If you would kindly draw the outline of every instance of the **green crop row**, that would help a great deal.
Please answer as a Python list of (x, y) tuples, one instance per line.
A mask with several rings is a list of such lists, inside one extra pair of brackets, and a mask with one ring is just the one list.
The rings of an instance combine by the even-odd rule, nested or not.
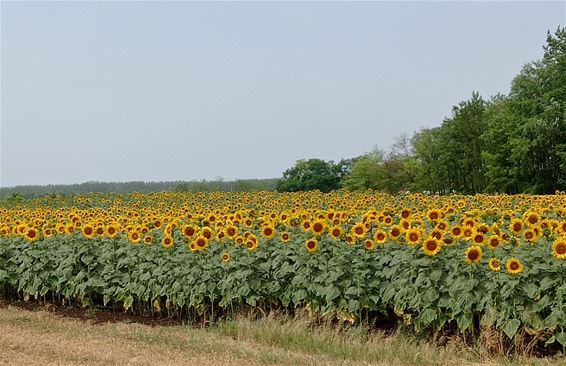
[[(497, 329), (512, 338), (521, 331), (531, 335), (544, 334), (547, 345), (556, 342), (566, 347), (566, 261), (560, 261), (548, 254), (551, 243), (544, 238), (536, 245), (513, 248), (513, 256), (519, 257), (525, 268), (520, 274), (490, 271), (486, 265), (490, 255), (485, 255), (480, 264), (469, 264), (463, 259), (467, 244), (461, 241), (434, 256), (425, 256), (419, 246), (387, 243), (369, 251), (360, 246), (339, 244), (325, 237), (321, 239), (317, 253), (308, 253), (300, 236), (286, 244), (262, 241), (256, 250), (250, 251), (243, 247), (218, 243), (204, 251), (190, 252), (179, 237), (175, 237), (176, 245), (168, 251), (158, 245), (132, 245), (124, 239), (98, 238), (86, 241), (79, 233), (71, 236), (49, 238), (32, 244), (21, 238), (0, 239), (0, 285), (6, 296), (62, 298), (77, 301), (83, 306), (120, 306), (127, 310), (135, 303), (142, 302), (155, 307), (165, 304), (169, 308), (192, 308), (203, 314), (211, 307), (230, 309), (268, 306), (293, 310), (305, 308), (319, 316), (345, 314), (354, 321), (365, 314), (375, 319), (397, 319), (418, 332), (457, 329), (461, 332), (473, 332), (483, 327)], [(510, 248), (500, 247), (490, 254), (503, 260), (511, 256)]]

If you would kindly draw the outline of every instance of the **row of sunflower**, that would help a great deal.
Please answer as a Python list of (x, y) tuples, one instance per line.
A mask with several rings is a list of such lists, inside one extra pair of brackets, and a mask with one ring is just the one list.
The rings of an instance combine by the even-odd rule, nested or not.
[[(456, 322), (463, 332), (474, 325), (470, 318), (496, 313), (491, 324), (512, 336), (523, 326), (556, 335), (559, 343), (566, 326), (566, 301), (561, 300), (566, 288), (566, 194), (542, 196), (522, 195), (428, 196), (419, 194), (396, 196), (369, 192), (363, 193), (338, 191), (326, 194), (318, 192), (284, 193), (167, 193), (108, 195), (100, 194), (31, 200), (19, 205), (1, 204), (0, 213), (0, 283), (25, 296), (55, 293), (87, 303), (99, 297), (130, 307), (137, 301), (154, 303), (164, 299), (175, 306), (254, 305), (268, 299), (286, 307), (308, 306), (321, 312), (344, 311), (354, 314), (363, 310), (387, 313), (391, 309), (407, 323), (419, 329)], [(526, 309), (531, 318), (524, 318), (518, 309)]]

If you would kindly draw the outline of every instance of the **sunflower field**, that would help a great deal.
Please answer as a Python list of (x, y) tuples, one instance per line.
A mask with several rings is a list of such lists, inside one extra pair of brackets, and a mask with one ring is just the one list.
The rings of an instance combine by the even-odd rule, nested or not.
[(566, 347), (566, 195), (505, 195), (441, 196), (414, 194), (401, 196), (338, 191), (329, 193), (312, 192), (101, 194), (44, 198), (0, 205), (0, 291), (5, 300), (35, 300), (71, 303), (86, 307), (113, 307), (146, 314), (215, 314), (244, 312), (248, 309), (298, 311), (353, 322), (362, 320), (396, 322), (419, 332), (449, 330), (473, 334), (485, 328), (503, 332), (510, 339), (525, 335), (539, 338), (548, 346)]

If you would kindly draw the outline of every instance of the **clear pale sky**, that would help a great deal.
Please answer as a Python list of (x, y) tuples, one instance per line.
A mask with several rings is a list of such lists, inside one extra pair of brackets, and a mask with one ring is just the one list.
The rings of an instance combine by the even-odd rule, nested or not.
[(278, 177), (298, 159), (315, 158), (330, 160), (353, 157), (377, 147), (386, 149), (399, 134), (439, 125), (451, 112), (451, 106), (479, 91), (486, 99), (499, 92), (508, 93), (511, 81), (525, 63), (542, 58), (546, 32), (566, 23), (565, 2), (379, 2), (351, 3), (281, 2), (277, 3), (105, 2), (59, 2), (41, 3), (1, 1), (1, 112), (0, 185), (79, 183), (87, 181), (146, 181), (254, 178)]

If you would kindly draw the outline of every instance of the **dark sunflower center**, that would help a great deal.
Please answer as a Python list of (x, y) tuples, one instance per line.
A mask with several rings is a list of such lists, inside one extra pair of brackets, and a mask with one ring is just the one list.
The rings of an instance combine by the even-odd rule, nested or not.
[(474, 261), (475, 259), (476, 261), (479, 256), (479, 254), (477, 250), (473, 250), (468, 253), (468, 258), (473, 261)]
[(437, 246), (436, 242), (432, 241), (428, 241), (426, 244), (426, 246), (429, 251), (433, 251), (436, 250)]

